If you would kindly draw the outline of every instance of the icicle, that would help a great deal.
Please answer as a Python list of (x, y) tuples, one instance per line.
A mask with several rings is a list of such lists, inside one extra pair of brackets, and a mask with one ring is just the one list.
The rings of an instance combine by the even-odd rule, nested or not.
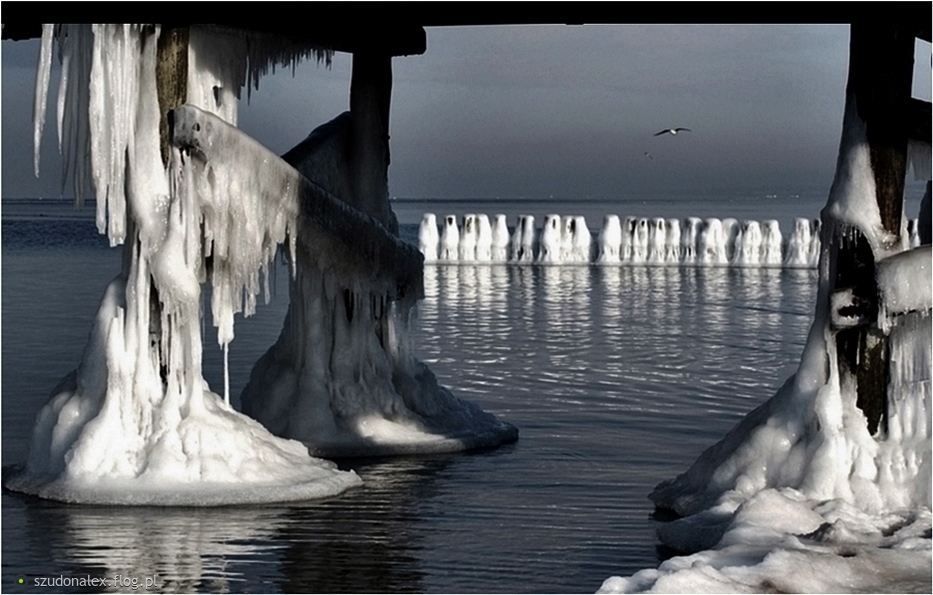
[(47, 99), (51, 65), (53, 33), (54, 25), (44, 24), (42, 30), (39, 59), (39, 64), (36, 76), (34, 105), (33, 110), (34, 136), (34, 166), (35, 176), (39, 177), (40, 153), (41, 139), (46, 115)]
[(229, 343), (224, 343), (223, 348), (224, 381), (224, 399), (225, 403), (229, 408), (230, 404), (230, 399), (229, 395), (230, 389), (229, 366)]

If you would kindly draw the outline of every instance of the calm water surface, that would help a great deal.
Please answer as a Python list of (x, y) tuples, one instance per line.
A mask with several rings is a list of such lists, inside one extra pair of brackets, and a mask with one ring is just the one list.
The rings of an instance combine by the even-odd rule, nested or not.
[[(2, 590), (37, 591), (17, 586), (16, 577), (67, 576), (155, 578), (162, 591), (303, 592), (593, 592), (610, 575), (632, 573), (660, 562), (648, 493), (658, 482), (684, 471), (702, 450), (719, 439), (745, 413), (768, 398), (795, 367), (812, 317), (816, 272), (806, 271), (574, 266), (437, 266), (425, 270), (426, 298), (420, 306), (414, 330), (419, 356), (456, 395), (474, 401), (520, 428), (519, 443), (497, 450), (466, 455), (344, 461), (364, 479), (365, 486), (330, 500), (293, 505), (195, 509), (96, 507), (58, 504), (8, 493), (2, 495)], [(2, 453), (5, 466), (24, 460), (34, 418), (58, 380), (78, 364), (102, 292), (119, 267), (119, 250), (107, 248), (87, 214), (38, 216), (41, 209), (5, 207), (2, 233)], [(277, 339), (287, 304), (287, 272), (280, 266), (277, 297), (252, 318), (238, 321), (230, 355), (232, 395), (245, 385), (253, 362)], [(213, 329), (206, 326), (205, 375), (215, 391), (222, 386), (221, 352), (212, 348)], [(402, 234), (413, 239), (418, 227), (407, 224)], [(101, 589), (57, 588), (77, 592)]]

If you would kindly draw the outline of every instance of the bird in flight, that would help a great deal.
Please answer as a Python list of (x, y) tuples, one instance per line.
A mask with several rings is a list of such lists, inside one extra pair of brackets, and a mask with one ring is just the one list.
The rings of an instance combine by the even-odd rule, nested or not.
[(677, 127), (675, 128), (670, 128), (664, 129), (654, 134), (653, 136), (660, 136), (666, 134), (676, 135), (680, 132), (688, 132), (692, 131), (688, 128), (682, 127)]

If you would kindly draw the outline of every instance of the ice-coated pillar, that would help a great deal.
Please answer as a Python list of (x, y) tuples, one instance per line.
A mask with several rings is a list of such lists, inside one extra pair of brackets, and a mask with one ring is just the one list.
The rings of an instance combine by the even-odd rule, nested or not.
[(424, 213), (422, 221), (419, 227), (419, 248), (425, 258), (425, 262), (435, 262), (438, 258), (439, 237), (435, 213)]
[(620, 262), (620, 251), (622, 239), (622, 230), (619, 216), (611, 214), (605, 216), (598, 240), (599, 246), (599, 251), (598, 262), (604, 264), (615, 264)]
[(544, 263), (553, 263), (560, 262), (562, 254), (563, 240), (562, 224), (561, 217), (556, 214), (550, 214), (545, 217), (544, 225), (541, 234), (540, 246), (538, 258), (538, 261)]
[(439, 260), (446, 261), (457, 261), (459, 258), (459, 252), (460, 236), (456, 215), (446, 215), (440, 241)]
[(506, 262), (509, 257), (509, 248), (510, 238), (507, 223), (507, 219), (505, 214), (497, 214), (492, 225), (492, 244), (491, 257), (494, 262)]

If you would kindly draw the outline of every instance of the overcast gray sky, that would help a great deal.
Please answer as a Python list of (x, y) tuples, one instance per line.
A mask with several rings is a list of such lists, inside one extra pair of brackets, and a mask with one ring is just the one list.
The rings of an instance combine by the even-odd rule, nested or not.
[[(395, 58), (391, 121), (390, 193), (399, 197), (578, 197), (613, 198), (632, 193), (662, 194), (669, 191), (736, 189), (829, 189), (840, 136), (848, 51), (848, 27), (824, 25), (756, 26), (721, 25), (633, 26), (551, 26), (428, 28), (428, 49), (425, 55)], [(337, 53), (330, 69), (312, 62), (264, 78), (248, 105), (242, 101), (239, 126), (279, 154), (300, 141), (309, 131), (347, 108), (351, 56)], [(47, 121), (40, 180), (33, 177), (31, 116), (38, 41), (2, 43), (2, 196), (60, 196), (60, 173), (53, 117)], [(930, 100), (929, 44), (921, 49), (915, 94)], [(687, 126), (693, 133), (653, 138), (652, 133), (670, 126)], [(57, 79), (53, 73), (50, 101), (57, 95)]]

